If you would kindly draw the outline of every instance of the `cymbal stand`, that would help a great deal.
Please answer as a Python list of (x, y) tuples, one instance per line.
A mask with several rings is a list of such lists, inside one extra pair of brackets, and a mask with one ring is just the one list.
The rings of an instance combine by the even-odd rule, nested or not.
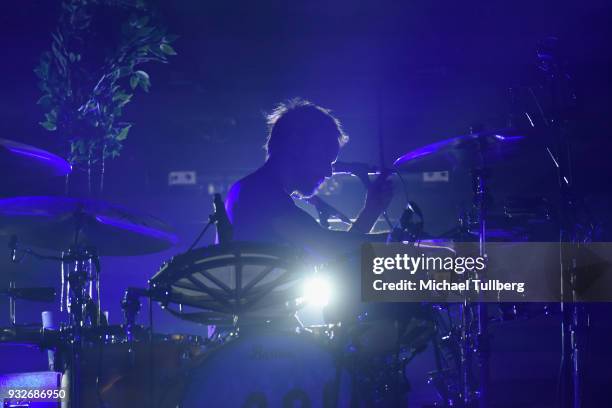
[[(10, 296), (9, 299), (9, 314), (10, 322), (12, 326), (16, 326), (17, 325), (16, 320), (16, 301), (15, 297)], [(15, 287), (15, 282), (10, 280), (9, 285), (9, 290), (14, 289)]]
[[(479, 377), (478, 406), (482, 408), (487, 407), (489, 371), (489, 357), (487, 328), (488, 324), (488, 318), (487, 305), (479, 298), (476, 307), (476, 327), (474, 352), (477, 353)], [(479, 257), (486, 259), (487, 255), (486, 250), (486, 228), (487, 208), (488, 192), (487, 179), (489, 175), (488, 171), (484, 165), (484, 157), (483, 160), (483, 168), (477, 169), (473, 171), (475, 206), (478, 217)], [(481, 279), (483, 272), (486, 274), (486, 269), (479, 273), (475, 269), (473, 272), (475, 279)], [(481, 153), (485, 147), (481, 146)]]
[(136, 318), (142, 307), (140, 300), (141, 293), (133, 288), (127, 288), (121, 301), (121, 307), (124, 315), (125, 325), (125, 332), (128, 345), (128, 353), (130, 357), (130, 363), (133, 367), (135, 363), (134, 342), (135, 341), (134, 334), (136, 327)]
[(62, 289), (61, 310), (69, 313), (69, 321), (68, 323), (70, 327), (95, 327), (100, 325), (99, 271), (99, 261), (95, 252), (88, 249), (76, 247), (62, 253)]
[[(460, 330), (459, 334), (460, 356), (460, 371), (461, 399), (464, 407), (478, 407), (483, 408), (487, 406), (487, 399), (489, 368), (489, 362), (487, 334), (488, 317), (486, 304), (480, 300), (480, 294), (473, 300), (467, 292), (465, 298), (460, 305)], [(472, 181), (474, 218), (478, 228), (478, 256), (486, 258), (486, 227), (489, 171), (485, 161), (486, 139), (479, 138), (480, 165), (471, 171)], [(481, 279), (486, 270), (478, 272), (474, 270), (468, 272), (468, 279)], [(478, 370), (477, 376), (473, 371), (476, 362)]]
[(99, 327), (101, 322), (100, 291), (100, 275), (101, 269), (98, 255), (95, 248), (79, 245), (79, 235), (86, 217), (81, 213), (76, 213), (76, 220), (74, 242), (73, 246), (61, 254), (62, 291), (61, 304), (61, 310), (67, 312), (69, 317), (68, 324), (68, 333), (66, 337), (69, 348), (69, 355), (67, 359), (67, 363), (69, 374), (69, 395), (70, 407), (78, 407), (81, 401), (80, 390), (80, 362), (83, 343), (83, 327)]
[[(61, 261), (61, 288), (60, 311), (68, 313), (68, 324), (62, 328), (62, 340), (68, 351), (65, 358), (69, 384), (69, 401), (70, 407), (79, 407), (80, 401), (80, 360), (83, 343), (82, 330), (86, 327), (96, 327), (101, 325), (100, 284), (100, 276), (101, 268), (96, 249), (79, 245), (79, 235), (86, 216), (81, 213), (76, 213), (76, 220), (74, 242), (71, 248), (62, 252), (60, 257), (54, 256), (41, 255), (30, 249), (20, 249), (17, 242), (17, 237), (12, 237), (9, 246), (11, 250), (11, 261), (15, 263), (21, 262), (27, 254), (42, 260)], [(37, 298), (44, 294), (47, 299), (46, 293), (41, 293)], [(9, 287), (9, 291), (17, 289)], [(20, 252), (24, 253), (18, 256)]]
[(100, 326), (100, 310), (99, 279), (100, 271), (99, 260), (95, 250), (76, 246), (63, 252), (61, 257), (62, 283), (62, 289), (61, 310), (69, 313), (67, 341), (69, 345), (69, 355), (67, 359), (69, 375), (70, 388), (69, 399), (71, 407), (78, 407), (80, 400), (80, 362), (83, 343), (82, 330), (86, 327), (95, 327)]
[(559, 406), (563, 408), (580, 408), (582, 404), (582, 385), (584, 374), (584, 333), (589, 323), (587, 306), (576, 303), (577, 297), (575, 285), (577, 277), (575, 256), (562, 243), (577, 243), (590, 240), (590, 236), (583, 236), (578, 233), (578, 202), (573, 185), (572, 168), (572, 158), (570, 144), (572, 134), (570, 125), (575, 117), (577, 98), (573, 88), (573, 80), (566, 66), (566, 61), (560, 58), (559, 41), (556, 37), (548, 37), (538, 44), (537, 54), (539, 70), (541, 74), (541, 86), (545, 93), (550, 108), (546, 113), (533, 89), (529, 89), (538, 107), (549, 137), (549, 142), (546, 151), (557, 173), (559, 192), (560, 230), (559, 232), (560, 252), (561, 309), (562, 313), (561, 332), (562, 357), (561, 361)]

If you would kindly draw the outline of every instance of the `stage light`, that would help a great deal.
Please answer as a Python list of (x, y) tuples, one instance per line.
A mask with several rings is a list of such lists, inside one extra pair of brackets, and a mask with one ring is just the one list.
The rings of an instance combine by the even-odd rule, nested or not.
[(331, 286), (330, 281), (323, 276), (317, 274), (317, 275), (307, 278), (304, 283), (303, 290), (303, 300), (307, 305), (311, 305), (323, 308), (328, 305), (331, 295)]

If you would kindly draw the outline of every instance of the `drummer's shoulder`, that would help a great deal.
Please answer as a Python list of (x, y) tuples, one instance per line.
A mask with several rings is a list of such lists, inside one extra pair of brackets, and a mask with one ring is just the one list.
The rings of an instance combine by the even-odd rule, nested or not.
[(260, 182), (256, 176), (254, 172), (233, 183), (228, 190), (226, 197), (226, 205), (236, 201), (242, 198), (252, 196), (258, 196), (257, 192), (261, 189)]
[(274, 202), (278, 200), (278, 195), (283, 192), (277, 191), (271, 183), (257, 171), (240, 179), (231, 185), (226, 196), (226, 208), (230, 208), (239, 205), (243, 205), (252, 206), (257, 203), (264, 203), (270, 201)]

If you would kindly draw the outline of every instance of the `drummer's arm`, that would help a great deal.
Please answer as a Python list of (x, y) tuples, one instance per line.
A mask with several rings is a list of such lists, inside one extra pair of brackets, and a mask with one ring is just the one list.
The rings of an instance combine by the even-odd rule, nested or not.
[(364, 206), (357, 219), (352, 225), (350, 229), (351, 232), (358, 232), (366, 235), (372, 228), (380, 215), (388, 206), (392, 198), (393, 192), (392, 183), (387, 179), (388, 173), (383, 171), (376, 180), (369, 185)]
[(367, 242), (385, 242), (387, 234), (369, 234), (353, 231), (335, 231), (324, 229), (311, 217), (306, 213), (300, 211), (300, 214), (295, 214), (290, 217), (279, 217), (275, 220), (274, 225), (276, 232), (285, 240), (296, 246), (305, 248), (322, 257), (331, 259), (346, 254), (357, 254), (361, 250), (361, 246)]

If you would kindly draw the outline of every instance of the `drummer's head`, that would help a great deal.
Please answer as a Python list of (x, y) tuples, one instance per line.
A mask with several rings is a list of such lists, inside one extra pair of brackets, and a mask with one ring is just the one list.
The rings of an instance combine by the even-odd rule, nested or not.
[(332, 175), (332, 165), (338, 156), (339, 150), (348, 140), (348, 136), (343, 132), (341, 124), (328, 110), (303, 99), (294, 99), (278, 105), (268, 117), (269, 134), (265, 146), (268, 162), (272, 162), (278, 170), (282, 172), (282, 178), (285, 182), (287, 188), (304, 196), (312, 195), (325, 178)]

